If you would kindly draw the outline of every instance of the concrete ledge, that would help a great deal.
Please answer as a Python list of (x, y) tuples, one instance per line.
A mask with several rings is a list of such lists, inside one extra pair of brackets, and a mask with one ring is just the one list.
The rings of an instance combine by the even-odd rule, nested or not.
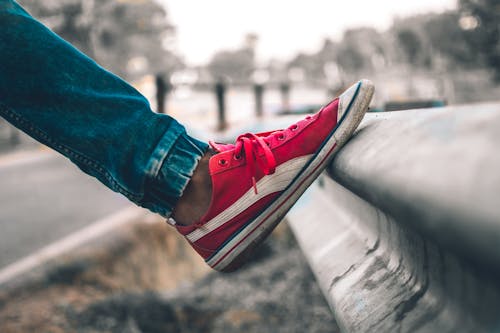
[(491, 104), (449, 108), (368, 115), (353, 138), (332, 162), (329, 175), (325, 173), (288, 215), (293, 230), (343, 331), (366, 332), (400, 331), (405, 332), (470, 332), (497, 331), (500, 327), (500, 250), (500, 155), (496, 146), (500, 139), (500, 104)]

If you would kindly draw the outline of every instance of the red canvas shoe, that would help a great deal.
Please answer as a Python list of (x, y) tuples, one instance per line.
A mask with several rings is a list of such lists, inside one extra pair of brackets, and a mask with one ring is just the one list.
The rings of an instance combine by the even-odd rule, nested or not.
[(338, 150), (348, 139), (361, 121), (370, 103), (374, 90), (373, 84), (367, 80), (362, 80), (348, 89), (338, 98), (329, 103), (318, 112), (283, 130), (256, 134), (244, 134), (238, 137), (235, 144), (221, 144), (211, 142), (212, 148), (219, 152), (209, 160), (209, 169), (212, 180), (212, 194), (211, 203), (207, 212), (198, 222), (190, 226), (176, 226), (179, 231), (212, 268), (221, 271), (232, 271), (242, 264), (256, 246), (266, 238), (310, 184), (315, 180)]

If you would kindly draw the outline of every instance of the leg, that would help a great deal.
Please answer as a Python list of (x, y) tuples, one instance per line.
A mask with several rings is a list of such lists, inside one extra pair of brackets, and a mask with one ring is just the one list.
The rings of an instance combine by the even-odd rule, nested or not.
[(169, 116), (153, 113), (146, 99), (133, 88), (116, 76), (108, 72), (38, 22), (12, 0), (1, 0), (0, 5), (0, 115), (39, 141), (53, 148), (69, 158), (85, 172), (97, 178), (112, 190), (122, 193), (132, 201), (168, 217), (190, 179), (200, 159), (207, 149), (207, 144), (189, 137), (182, 126)]
[(328, 164), (341, 146), (349, 139), (368, 108), (374, 89), (371, 81), (360, 81), (315, 114), (285, 129), (266, 133), (241, 135), (234, 144), (211, 143), (213, 150), (208, 153), (206, 144), (189, 137), (182, 126), (169, 116), (152, 113), (145, 98), (120, 79), (106, 71), (48, 30), (22, 10), (13, 0), (3, 0), (0, 5), (0, 114), (35, 138), (66, 155), (84, 171), (96, 177), (109, 187), (124, 194), (138, 204), (169, 217), (173, 209), (177, 221), (184, 219), (188, 224), (168, 219), (212, 268), (223, 271), (232, 270), (241, 265), (254, 248), (265, 239), (300, 196)]

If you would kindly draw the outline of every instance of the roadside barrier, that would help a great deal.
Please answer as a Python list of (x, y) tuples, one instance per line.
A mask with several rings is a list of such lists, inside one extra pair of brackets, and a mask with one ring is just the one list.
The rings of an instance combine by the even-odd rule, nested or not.
[(346, 332), (498, 332), (500, 328), (500, 104), (481, 104), (425, 110), (368, 114), (354, 136), (333, 160), (329, 168), (306, 193), (288, 215), (289, 222), (331, 307), (342, 330)]

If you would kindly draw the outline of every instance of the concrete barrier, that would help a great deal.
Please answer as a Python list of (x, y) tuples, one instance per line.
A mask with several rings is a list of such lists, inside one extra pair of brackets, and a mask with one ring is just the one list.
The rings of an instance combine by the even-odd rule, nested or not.
[(495, 332), (500, 330), (500, 148), (500, 103), (368, 115), (350, 142), (339, 152), (329, 168), (289, 213), (290, 224), (343, 331), (354, 332)]

